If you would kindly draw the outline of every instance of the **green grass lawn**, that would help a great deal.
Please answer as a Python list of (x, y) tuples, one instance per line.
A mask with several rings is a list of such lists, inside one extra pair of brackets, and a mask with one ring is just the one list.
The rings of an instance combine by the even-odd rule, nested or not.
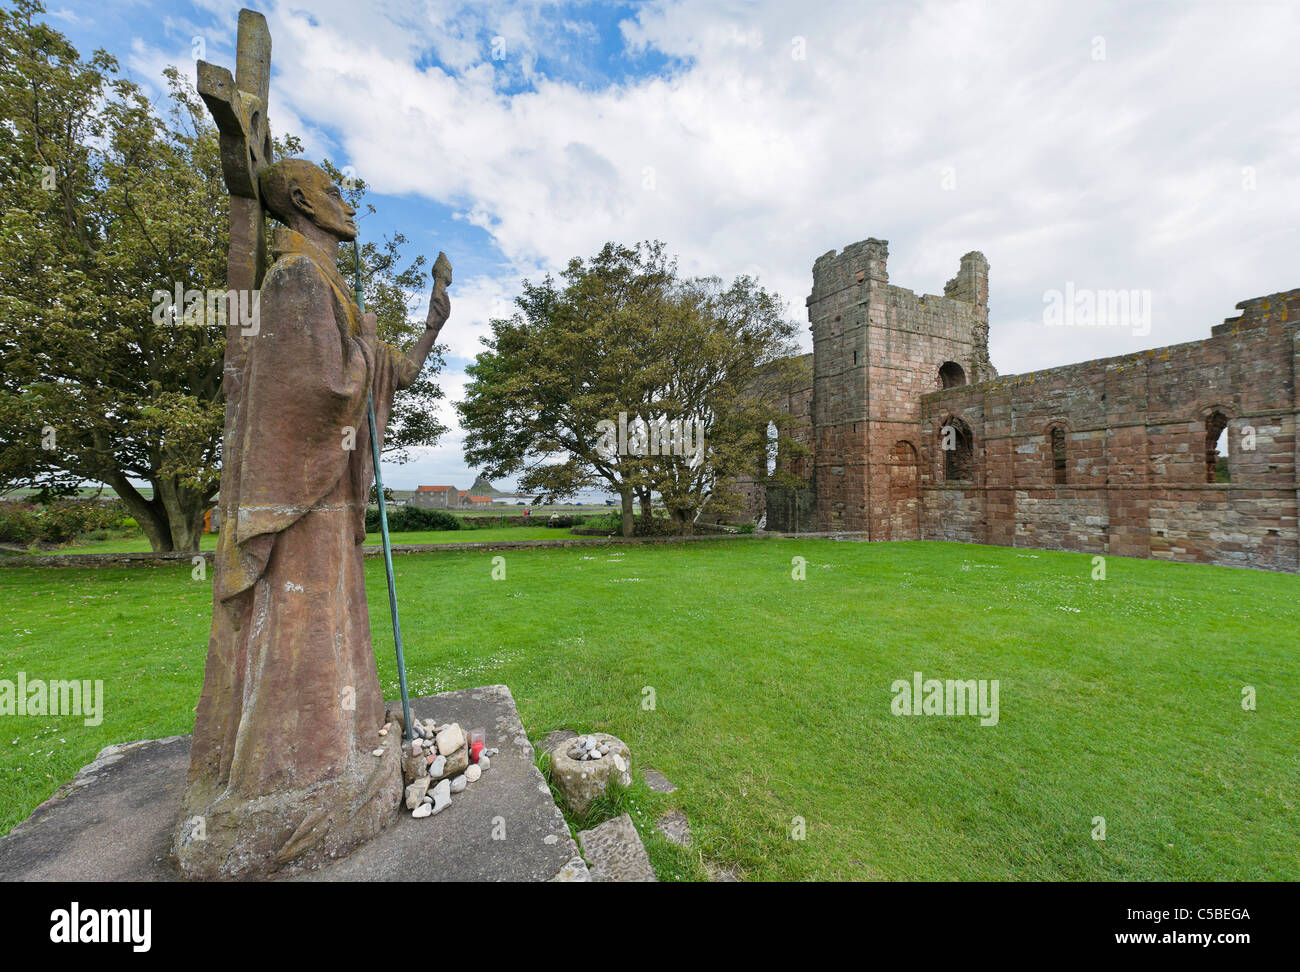
[[(437, 543), (471, 543), (555, 539), (564, 539), (571, 536), (567, 528), (549, 528), (545, 526), (529, 527), (506, 527), (435, 531), (418, 531), (390, 533), (393, 545)], [(130, 537), (72, 544), (49, 552), (57, 554), (125, 553), (149, 552), (151, 548), (144, 536)], [(200, 542), (200, 550), (215, 550), (217, 535), (205, 533)], [(366, 543), (378, 546), (381, 542), (380, 533), (367, 534)]]
[[(1300, 879), (1300, 577), (1242, 570), (1108, 558), (1108, 579), (1094, 582), (1086, 555), (937, 543), (886, 544), (760, 539), (722, 543), (507, 551), (505, 580), (491, 579), (492, 551), (403, 556), (396, 564), (412, 694), (503, 682), (511, 687), (532, 738), (558, 727), (613, 732), (630, 744), (635, 766), (654, 765), (682, 788), (673, 798), (691, 820), (696, 851), (753, 879)], [(184, 566), (97, 570), (0, 569), (0, 677), (104, 679), (107, 717), (94, 729), (75, 718), (0, 718), (0, 832), (5, 832), (108, 743), (189, 732), (201, 680), (211, 591)], [(988, 728), (974, 718), (893, 716), (891, 684), (920, 670), (928, 678), (999, 679), (1000, 721)], [(397, 693), (381, 560), (366, 561), (380, 675), (390, 699)], [(690, 854), (673, 859), (658, 843), (650, 849), (662, 876), (698, 876)], [(654, 813), (643, 790), (633, 796), (643, 830)], [(1256, 691), (1257, 710), (1242, 710), (1243, 686)], [(806, 580), (792, 579), (793, 557), (806, 558)], [(1106, 841), (1091, 839), (1097, 816), (1105, 817)], [(805, 839), (790, 837), (802, 819)]]

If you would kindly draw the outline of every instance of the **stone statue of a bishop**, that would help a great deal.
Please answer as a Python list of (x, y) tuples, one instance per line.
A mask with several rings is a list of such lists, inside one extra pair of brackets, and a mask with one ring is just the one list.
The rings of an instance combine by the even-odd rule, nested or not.
[(198, 878), (258, 877), (286, 867), (310, 867), (343, 854), (388, 826), (402, 795), (399, 731), (380, 735), (386, 714), (372, 651), (362, 561), (366, 506), (374, 475), (366, 409), (371, 398), (381, 438), (397, 391), (413, 383), (451, 310), (444, 279), (436, 273), (425, 332), (408, 353), (377, 340), (375, 316), (358, 312), (351, 289), (336, 268), (338, 245), (356, 237), (355, 212), (322, 169), (303, 159), (283, 159), (257, 175), (262, 205), (281, 223), (272, 234), (271, 263), (261, 284), (258, 328), (248, 341), (231, 444), (235, 466), (228, 480), (214, 574), (214, 608), (203, 689), (198, 706), (181, 822), (172, 850), (184, 876)]

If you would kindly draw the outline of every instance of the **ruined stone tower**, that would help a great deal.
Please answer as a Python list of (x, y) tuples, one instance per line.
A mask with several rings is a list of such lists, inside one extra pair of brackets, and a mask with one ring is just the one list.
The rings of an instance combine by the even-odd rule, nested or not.
[(808, 306), (813, 337), (811, 378), (774, 394), (774, 404), (790, 417), (777, 467), (807, 485), (769, 485), (761, 494), (769, 529), (786, 532), (855, 531), (873, 540), (943, 540), (1234, 565), (1295, 572), (1300, 564), (1300, 288), (1241, 301), (1238, 315), (1211, 329), (1209, 338), (1013, 376), (998, 376), (988, 356), (988, 263), (979, 252), (967, 253), (941, 296), (922, 296), (888, 283), (886, 242), (870, 238), (816, 259)]
[(865, 531), (873, 541), (920, 538), (921, 395), (947, 387), (996, 378), (988, 356), (988, 262), (979, 251), (962, 256), (957, 275), (946, 284), (944, 296), (924, 295), (888, 283), (886, 240), (868, 239), (819, 257), (813, 267), (813, 288), (807, 303), (813, 338), (814, 363), (811, 425), (815, 431), (815, 461), (812, 478), (816, 509), (816, 529)]

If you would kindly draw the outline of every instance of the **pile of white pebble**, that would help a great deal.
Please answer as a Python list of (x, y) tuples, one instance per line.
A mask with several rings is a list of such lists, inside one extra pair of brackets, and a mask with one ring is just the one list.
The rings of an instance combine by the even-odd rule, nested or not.
[[(574, 739), (567, 753), (568, 757), (575, 760), (584, 761), (601, 759), (608, 755), (611, 747), (607, 744), (601, 743), (593, 736), (580, 736)], [(626, 767), (619, 767), (620, 771)]]
[[(451, 804), (451, 795), (464, 791), (469, 784), (477, 781), (491, 766), (490, 757), (498, 753), (498, 748), (482, 749), (482, 742), (476, 742), (472, 752), (463, 729), (457, 723), (437, 724), (434, 720), (413, 721), (411, 742), (403, 742), (403, 774), (406, 782), (405, 805), (415, 818), (429, 817), (439, 813)], [(390, 721), (380, 732), (384, 736), (393, 727)]]

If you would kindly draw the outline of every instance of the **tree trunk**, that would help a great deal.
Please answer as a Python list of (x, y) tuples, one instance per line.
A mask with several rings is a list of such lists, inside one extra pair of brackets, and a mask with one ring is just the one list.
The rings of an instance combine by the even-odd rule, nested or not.
[(172, 535), (163, 505), (158, 498), (156, 488), (154, 499), (147, 499), (132, 486), (125, 476), (118, 474), (113, 474), (106, 477), (106, 481), (122, 500), (148, 540), (154, 552), (169, 552), (173, 550)]
[(182, 486), (173, 478), (155, 481), (153, 499), (146, 499), (123, 475), (113, 474), (104, 479), (122, 500), (148, 540), (153, 552), (198, 551), (203, 530), (204, 515), (211, 503), (211, 499)]
[(638, 491), (638, 500), (640, 508), (640, 515), (644, 528), (648, 531), (652, 532), (651, 525), (651, 517), (653, 516), (652, 503), (652, 494), (648, 491)]
[(674, 509), (671, 514), (675, 532), (679, 535), (692, 535), (693, 531), (694, 519), (693, 515)]
[(159, 481), (155, 486), (155, 500), (160, 499), (165, 513), (172, 549), (185, 552), (198, 551), (203, 528), (203, 518), (211, 499), (183, 486), (173, 477)]
[(623, 537), (632, 537), (634, 524), (633, 517), (633, 491), (631, 487), (625, 485), (620, 487), (621, 503), (621, 532)]

